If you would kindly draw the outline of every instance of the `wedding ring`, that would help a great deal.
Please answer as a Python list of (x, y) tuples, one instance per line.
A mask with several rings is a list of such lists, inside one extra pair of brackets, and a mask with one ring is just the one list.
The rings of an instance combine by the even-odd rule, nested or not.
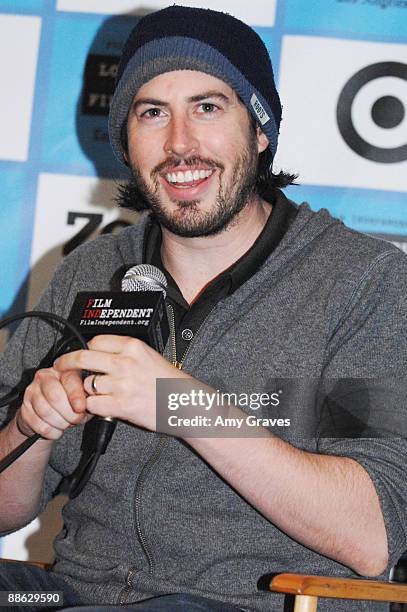
[(95, 395), (99, 394), (98, 393), (97, 387), (96, 380), (98, 376), (99, 375), (95, 374), (92, 379), (91, 384), (91, 389), (93, 394)]

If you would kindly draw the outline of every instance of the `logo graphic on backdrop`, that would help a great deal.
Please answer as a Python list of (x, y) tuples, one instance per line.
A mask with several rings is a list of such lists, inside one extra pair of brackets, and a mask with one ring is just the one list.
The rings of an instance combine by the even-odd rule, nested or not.
[[(122, 176), (126, 173), (123, 166), (115, 159), (108, 140), (107, 125), (107, 115), (116, 71), (117, 59), (123, 44), (137, 19), (133, 17), (106, 17), (98, 15), (66, 15), (56, 13), (48, 70), (48, 80), (44, 89), (40, 94), (46, 98), (46, 113), (41, 117), (42, 129), (40, 146), (41, 156), (41, 163), (57, 173), (95, 175), (109, 178)], [(69, 43), (69, 55), (66, 51)]]
[(86, 115), (108, 115), (111, 101), (114, 91), (114, 85), (119, 59), (115, 56), (93, 54), (89, 54), (86, 63), (84, 81), (84, 85), (82, 95), (82, 113)]
[[(64, 256), (68, 255), (72, 250), (89, 239), (93, 238), (102, 233), (112, 233), (134, 222), (137, 216), (129, 211), (119, 210), (114, 203), (116, 184), (111, 180), (101, 180), (96, 178), (53, 174), (41, 174), (39, 180), (31, 260), (32, 273), (30, 278), (29, 301), (30, 307), (36, 303), (43, 288), (50, 278), (54, 270)], [(50, 235), (49, 227), (53, 227)]]
[[(348, 80), (340, 94), (337, 107), (337, 121), (341, 135), (350, 148), (359, 155), (369, 160), (381, 163), (395, 163), (405, 161), (407, 157), (407, 65), (399, 62), (380, 62), (361, 69)], [(359, 104), (360, 110), (353, 110), (359, 97), (368, 84), (379, 85), (379, 89), (375, 88), (370, 89)], [(358, 128), (358, 120), (359, 116), (364, 125), (364, 130), (368, 133), (366, 137), (362, 136)], [(393, 86), (395, 90), (395, 95), (391, 94)], [(375, 136), (378, 144), (374, 144)], [(399, 140), (403, 144), (397, 144)]]
[(280, 69), (280, 90), (284, 111), (277, 162), (280, 166), (300, 173), (299, 181), (304, 184), (367, 188), (380, 190), (407, 191), (407, 84), (406, 45), (400, 44), (334, 39), (321, 37), (285, 36), (283, 40)]

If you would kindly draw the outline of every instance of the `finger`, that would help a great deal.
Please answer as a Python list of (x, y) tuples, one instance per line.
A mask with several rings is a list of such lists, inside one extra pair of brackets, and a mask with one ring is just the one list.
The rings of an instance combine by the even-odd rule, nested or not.
[(116, 356), (105, 352), (90, 350), (80, 350), (65, 354), (54, 362), (53, 367), (59, 372), (65, 372), (69, 370), (77, 370), (75, 371), (86, 370), (104, 373), (114, 373), (118, 368)]
[(86, 409), (86, 393), (82, 379), (80, 375), (76, 370), (64, 372), (61, 375), (60, 381), (63, 387), (70, 405), (73, 410), (78, 413), (83, 413)]
[[(38, 415), (30, 404), (24, 401), (17, 415), (17, 426), (23, 434), (29, 437), (34, 433), (38, 433), (43, 438), (50, 440), (58, 440), (63, 434), (67, 427), (62, 428), (56, 427), (52, 425)], [(78, 422), (75, 424), (85, 424), (94, 416), (90, 414), (86, 413), (78, 416)]]
[(114, 378), (108, 375), (96, 374), (92, 374), (83, 380), (84, 389), (88, 395), (109, 395), (113, 392), (114, 386)]
[(145, 345), (141, 340), (127, 336), (109, 335), (109, 334), (96, 336), (89, 341), (88, 345), (91, 350), (112, 353), (117, 353), (117, 354), (125, 352), (129, 349), (137, 350), (141, 345)]
[(111, 396), (104, 395), (90, 396), (87, 399), (87, 410), (90, 414), (97, 415), (103, 417), (111, 417), (115, 415), (114, 403)]
[(69, 420), (64, 417), (55, 407), (54, 405), (50, 404), (42, 394), (38, 393), (34, 393), (31, 400), (32, 411), (43, 421), (52, 427), (63, 431), (71, 424)]
[[(35, 388), (30, 398), (34, 408), (38, 415), (37, 404), (40, 411), (41, 409), (48, 410), (48, 406), (63, 419), (66, 424), (64, 427), (65, 428), (69, 425), (77, 424), (80, 420), (80, 416), (74, 411), (61, 381), (48, 375), (47, 378), (41, 381), (39, 388)], [(83, 388), (82, 389), (83, 396), (85, 395)], [(80, 380), (81, 388), (83, 386)], [(56, 427), (59, 424), (55, 423)]]
[(30, 435), (30, 431), (37, 433), (42, 437), (48, 439), (55, 440), (61, 437), (64, 430), (54, 427), (42, 419), (35, 411), (29, 402), (23, 401), (18, 419), (18, 424), (20, 431), (26, 435)]

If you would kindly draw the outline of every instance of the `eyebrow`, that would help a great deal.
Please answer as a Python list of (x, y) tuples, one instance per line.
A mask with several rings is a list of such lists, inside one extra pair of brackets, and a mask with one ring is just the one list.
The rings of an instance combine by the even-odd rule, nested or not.
[(200, 94), (196, 95), (189, 98), (188, 97), (188, 102), (196, 102), (201, 101), (208, 98), (216, 98), (220, 99), (225, 102), (229, 102), (230, 98), (226, 95), (216, 90), (210, 90)]
[[(230, 102), (230, 98), (226, 95), (216, 90), (211, 90), (187, 98), (188, 103), (198, 102), (210, 98), (215, 98), (220, 99), (225, 102)], [(136, 109), (140, 106), (144, 105), (148, 105), (164, 107), (168, 107), (170, 103), (154, 98), (140, 98), (133, 103), (133, 109)]]

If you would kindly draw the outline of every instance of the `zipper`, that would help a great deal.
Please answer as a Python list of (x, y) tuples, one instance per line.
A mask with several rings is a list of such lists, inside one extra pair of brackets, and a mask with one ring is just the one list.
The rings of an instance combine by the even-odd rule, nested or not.
[(179, 369), (183, 368), (182, 367), (182, 363), (179, 367), (177, 357), (175, 326), (175, 318), (173, 306), (169, 305), (167, 307), (167, 313), (169, 317), (170, 333), (171, 355), (171, 361), (173, 366)]
[[(143, 466), (135, 486), (135, 500), (134, 504), (135, 510), (135, 525), (138, 539), (141, 547), (147, 559), (149, 567), (149, 575), (153, 574), (155, 567), (154, 559), (147, 543), (146, 538), (142, 529), (140, 517), (141, 497), (142, 489), (149, 472), (156, 461), (157, 461), (162, 450), (168, 441), (167, 437), (162, 435), (153, 453)], [(127, 598), (133, 588), (132, 580), (133, 580), (134, 575), (140, 570), (130, 569), (126, 578), (126, 585), (121, 593), (119, 600), (120, 605), (127, 603)]]
[(121, 593), (119, 599), (119, 605), (123, 605), (128, 602), (126, 601), (127, 597), (131, 591), (132, 589), (132, 579), (135, 572), (135, 570), (134, 569), (130, 569), (127, 575), (126, 580), (126, 586)]
[(216, 305), (210, 310), (201, 322), (198, 328), (189, 344), (185, 350), (180, 360), (177, 359), (176, 335), (175, 328), (175, 318), (173, 306), (169, 305), (167, 307), (167, 311), (169, 314), (170, 334), (171, 348), (171, 355), (172, 365), (178, 369), (182, 369), (185, 360), (191, 348), (194, 343), (199, 332), (209, 316), (212, 312), (216, 306)]
[(148, 547), (146, 539), (142, 530), (140, 518), (141, 500), (141, 494), (143, 486), (149, 472), (160, 456), (162, 450), (168, 441), (167, 436), (161, 436), (159, 441), (153, 453), (149, 459), (145, 464), (139, 476), (136, 486), (135, 507), (136, 529), (139, 541), (149, 564), (149, 575), (153, 574), (155, 566), (153, 557)]

